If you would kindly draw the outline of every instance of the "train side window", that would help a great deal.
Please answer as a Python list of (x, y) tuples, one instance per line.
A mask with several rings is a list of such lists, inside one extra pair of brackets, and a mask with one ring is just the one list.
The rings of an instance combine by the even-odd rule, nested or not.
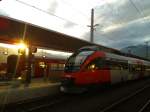
[(58, 68), (57, 63), (51, 63), (50, 68), (52, 70), (57, 70)]
[(135, 71), (141, 71), (142, 70), (142, 66), (140, 65), (134, 65), (135, 69)]
[(121, 65), (121, 67), (123, 70), (128, 69), (128, 63), (123, 62), (119, 64)]
[(60, 70), (64, 70), (64, 64), (58, 64), (58, 69)]
[(150, 66), (145, 66), (145, 71), (149, 71), (150, 73)]
[(128, 69), (128, 64), (124, 62), (117, 62), (118, 64), (119, 70), (123, 70)]
[(142, 65), (137, 65), (136, 71), (137, 70), (138, 71), (142, 71)]
[(132, 64), (130, 64), (129, 67), (129, 71), (132, 72), (143, 71), (144, 69), (142, 65)]
[(120, 63), (115, 61), (107, 60), (106, 61), (106, 65), (112, 70), (121, 70), (122, 67)]

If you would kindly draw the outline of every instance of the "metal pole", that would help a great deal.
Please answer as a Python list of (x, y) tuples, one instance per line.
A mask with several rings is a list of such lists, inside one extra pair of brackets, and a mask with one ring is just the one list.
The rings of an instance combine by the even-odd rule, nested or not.
[(26, 36), (27, 28), (27, 24), (25, 23), (23, 34), (23, 39), (22, 40), (24, 41)]
[(146, 56), (148, 59), (148, 42), (146, 42)]
[(91, 24), (90, 29), (91, 27), (91, 33), (90, 40), (93, 44), (94, 40), (93, 38), (94, 36), (94, 9), (92, 9), (91, 12)]
[(146, 58), (150, 58), (148, 56), (148, 45), (149, 41), (147, 41), (145, 42), (146, 46)]

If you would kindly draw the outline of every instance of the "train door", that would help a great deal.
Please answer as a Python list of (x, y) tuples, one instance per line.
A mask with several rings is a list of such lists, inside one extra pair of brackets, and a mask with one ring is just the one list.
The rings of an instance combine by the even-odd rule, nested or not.
[(122, 76), (121, 81), (127, 81), (128, 79), (128, 73), (129, 75), (128, 68), (128, 63), (126, 62), (127, 63), (124, 62), (122, 63), (120, 63), (121, 75)]
[(143, 78), (145, 75), (145, 68), (141, 63), (139, 66), (140, 72), (139, 76), (140, 74), (140, 78)]
[(13, 79), (11, 78), (16, 77), (17, 65), (18, 56), (16, 55), (10, 55), (9, 57), (8, 55), (7, 62), (7, 74), (6, 75), (8, 79)]
[(45, 75), (46, 63), (43, 61), (37, 59), (34, 65), (34, 77), (39, 78), (44, 76)]
[(107, 63), (109, 66), (111, 74), (111, 84), (113, 84), (121, 82), (123, 77), (121, 65), (119, 63), (115, 61), (108, 61), (107, 59)]
[(145, 75), (144, 76), (146, 77), (150, 76), (150, 66), (146, 65), (145, 68)]
[(136, 71), (138, 75), (139, 80), (140, 79), (144, 77), (144, 66), (141, 64), (137, 64), (136, 67)]
[(129, 71), (128, 80), (133, 80), (138, 78), (138, 77), (135, 66), (137, 65), (130, 63), (132, 62), (129, 62), (128, 67)]
[(45, 62), (41, 61), (43, 62), (39, 62), (39, 74), (37, 74), (41, 77), (46, 77), (46, 66), (47, 66)]
[(131, 78), (131, 80), (137, 79), (143, 77), (144, 77), (144, 68), (143, 70), (142, 65), (134, 64), (130, 64), (129, 66), (129, 70)]

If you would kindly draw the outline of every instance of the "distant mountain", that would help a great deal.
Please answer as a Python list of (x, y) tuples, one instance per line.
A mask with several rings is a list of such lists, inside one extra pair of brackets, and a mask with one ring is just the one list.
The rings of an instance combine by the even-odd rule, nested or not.
[[(147, 46), (145, 45), (137, 45), (135, 46), (129, 46), (121, 49), (122, 52), (129, 53), (142, 57), (146, 58), (147, 53), (146, 55), (147, 50), (146, 52)], [(148, 54), (150, 60), (150, 46), (148, 46)]]

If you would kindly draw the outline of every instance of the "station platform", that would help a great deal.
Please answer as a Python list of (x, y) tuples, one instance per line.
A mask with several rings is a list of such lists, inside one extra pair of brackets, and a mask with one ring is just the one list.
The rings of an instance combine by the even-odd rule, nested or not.
[(27, 86), (26, 86), (23, 84), (19, 82), (14, 81), (4, 82), (0, 82), (0, 105), (3, 105), (12, 103), (16, 103), (24, 101), (33, 99), (46, 96), (50, 96), (51, 94), (51, 96), (55, 95), (59, 93), (59, 90), (60, 82), (57, 82), (45, 81), (42, 79), (35, 79)]

